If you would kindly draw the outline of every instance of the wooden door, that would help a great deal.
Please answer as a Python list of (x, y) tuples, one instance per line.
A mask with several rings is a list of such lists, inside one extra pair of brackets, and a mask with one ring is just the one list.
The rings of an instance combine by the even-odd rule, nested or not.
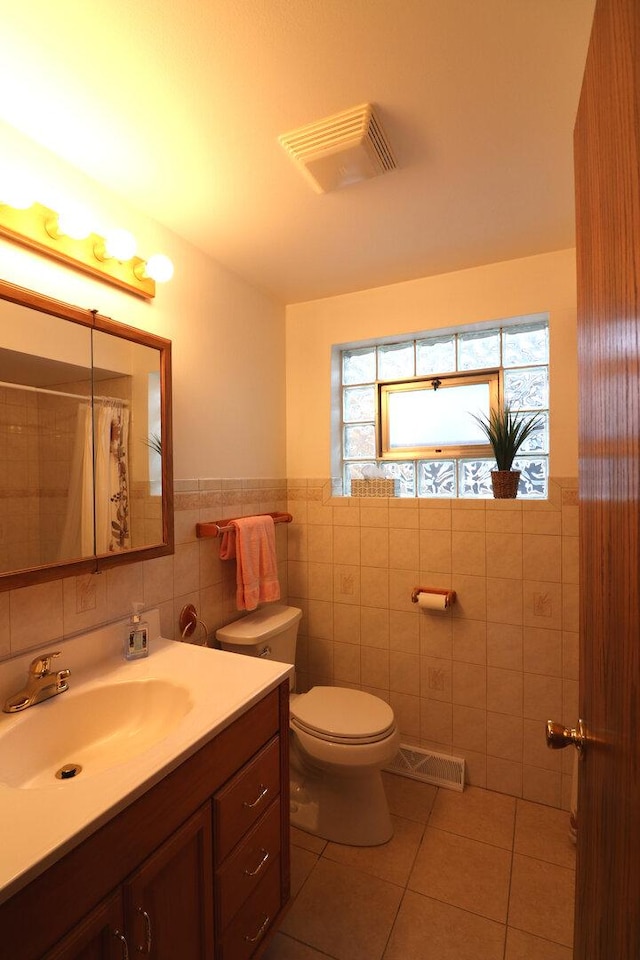
[(575, 155), (577, 218), (580, 413), (581, 629), (580, 710), (590, 739), (579, 771), (577, 891), (574, 960), (637, 960), (640, 956), (640, 318), (640, 5), (637, 0), (598, 0), (575, 131)]
[(210, 804), (206, 804), (198, 811), (149, 858), (125, 885), (126, 924), (131, 956), (143, 955), (158, 960), (208, 960), (213, 956), (213, 880), (211, 810)]
[(45, 954), (43, 960), (123, 960), (129, 953), (124, 931), (122, 894), (119, 890), (99, 904), (81, 923), (53, 949)]

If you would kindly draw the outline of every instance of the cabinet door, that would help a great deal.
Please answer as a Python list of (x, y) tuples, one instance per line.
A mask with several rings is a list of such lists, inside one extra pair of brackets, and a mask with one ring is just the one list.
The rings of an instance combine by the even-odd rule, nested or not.
[(122, 893), (118, 891), (103, 901), (56, 946), (45, 955), (43, 960), (128, 960), (129, 954), (128, 947), (124, 934)]
[(127, 926), (131, 955), (150, 957), (156, 960), (209, 960), (213, 953), (213, 902), (211, 804), (205, 804), (155, 852), (125, 884), (125, 899)]

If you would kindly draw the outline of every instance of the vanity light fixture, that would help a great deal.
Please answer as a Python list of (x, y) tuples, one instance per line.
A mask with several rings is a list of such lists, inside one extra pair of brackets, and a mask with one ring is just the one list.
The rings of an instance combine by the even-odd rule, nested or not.
[(147, 261), (135, 256), (136, 240), (128, 231), (114, 230), (105, 237), (92, 233), (89, 226), (82, 224), (83, 217), (74, 212), (58, 213), (38, 203), (30, 203), (9, 196), (0, 198), (0, 235), (145, 299), (152, 299), (155, 295), (155, 283), (171, 279), (174, 267), (168, 257), (157, 253)]

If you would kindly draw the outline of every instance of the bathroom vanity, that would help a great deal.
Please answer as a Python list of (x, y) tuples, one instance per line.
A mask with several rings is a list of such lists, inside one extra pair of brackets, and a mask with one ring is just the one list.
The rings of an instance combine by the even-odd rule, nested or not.
[[(180, 677), (193, 694), (191, 717), (175, 726), (183, 732), (174, 734), (182, 752), (176, 756), (171, 734), (163, 738), (174, 758), (158, 768), (153, 748), (124, 763), (91, 776), (89, 768), (79, 775), (77, 783), (62, 783), (53, 787), (0, 788), (1, 833), (10, 840), (11, 823), (5, 813), (12, 802), (5, 797), (8, 788), (35, 811), (40, 800), (43, 823), (33, 823), (35, 834), (55, 830), (56, 807), (64, 803), (64, 791), (69, 787), (68, 804), (85, 808), (83, 829), (37, 861), (37, 845), (25, 835), (31, 863), (22, 875), (4, 887), (4, 902), (0, 904), (0, 953), (13, 960), (114, 960), (142, 955), (160, 960), (246, 960), (260, 956), (289, 900), (289, 828), (288, 827), (288, 676), (282, 664), (255, 664), (245, 672), (246, 658), (164, 642), (164, 663), (157, 653), (155, 669), (140, 663), (137, 679), (175, 671), (181, 653), (193, 661), (200, 676), (211, 658), (211, 682), (191, 689), (186, 668)], [(208, 734), (202, 732), (207, 710), (198, 717), (198, 699), (207, 688), (210, 699), (215, 699), (220, 681), (218, 716)], [(112, 804), (107, 786), (109, 775), (120, 783), (121, 798)], [(109, 808), (97, 815), (95, 806), (90, 814), (85, 811), (94, 801)], [(101, 777), (106, 801), (94, 798)], [(136, 767), (142, 780), (131, 791)], [(52, 718), (56, 703), (29, 709), (50, 709)], [(14, 829), (20, 829), (18, 812), (14, 814)], [(229, 717), (229, 697), (237, 702)], [(4, 731), (0, 722), (0, 760)], [(85, 771), (84, 797), (79, 793)]]

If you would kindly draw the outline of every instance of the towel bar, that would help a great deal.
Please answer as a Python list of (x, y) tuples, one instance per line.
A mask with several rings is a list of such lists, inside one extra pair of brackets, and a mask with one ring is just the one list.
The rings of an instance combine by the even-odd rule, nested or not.
[[(205, 522), (200, 522), (196, 523), (196, 534), (198, 538), (217, 537), (232, 529), (231, 524), (232, 520), (244, 518), (229, 518), (224, 520)], [(274, 524), (292, 522), (293, 518), (291, 514), (284, 512), (269, 512), (271, 513), (260, 514), (257, 516), (270, 516), (274, 519)]]

